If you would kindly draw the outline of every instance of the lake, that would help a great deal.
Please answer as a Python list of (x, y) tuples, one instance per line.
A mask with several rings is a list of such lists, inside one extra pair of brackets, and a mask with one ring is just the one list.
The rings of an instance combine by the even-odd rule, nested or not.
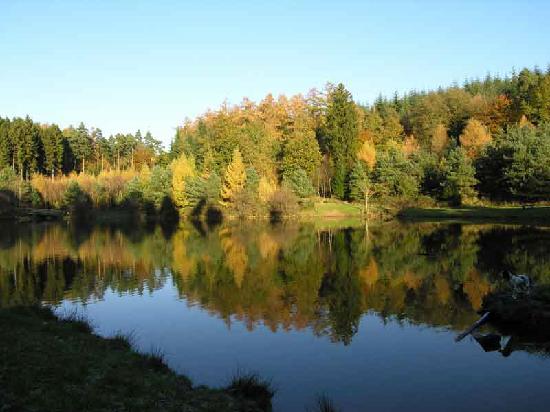
[[(550, 367), (549, 346), (504, 336), (501, 350), (486, 351), (472, 336), (455, 343), (455, 337), (478, 319), (483, 297), (503, 284), (499, 273), (505, 269), (528, 274), (539, 283), (550, 282), (550, 228), (526, 226), (437, 223), (391, 223), (352, 227), (334, 221), (325, 223), (233, 224), (210, 227), (203, 224), (183, 224), (178, 227), (128, 225), (75, 227), (65, 223), (3, 226), (0, 238), (0, 302), (2, 306), (41, 303), (53, 305), (60, 314), (78, 310), (90, 319), (99, 335), (109, 336), (119, 332), (133, 335), (134, 345), (142, 351), (162, 350), (170, 367), (190, 377), (197, 384), (224, 386), (237, 371), (255, 372), (271, 380), (277, 391), (274, 401), (274, 411), (303, 411), (312, 406), (318, 394), (326, 394), (342, 411), (464, 411), (548, 410)], [(489, 325), (481, 331), (495, 332)]]

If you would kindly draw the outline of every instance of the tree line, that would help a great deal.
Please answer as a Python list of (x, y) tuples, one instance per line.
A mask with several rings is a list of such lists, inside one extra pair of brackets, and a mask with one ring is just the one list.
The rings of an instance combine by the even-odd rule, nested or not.
[(23, 179), (29, 179), (34, 172), (49, 175), (53, 177), (63, 174), (88, 172), (93, 174), (97, 174), (104, 170), (114, 169), (121, 170), (135, 167), (140, 168), (144, 165), (150, 166), (154, 164), (157, 157), (163, 153), (163, 148), (161, 142), (153, 137), (148, 130), (143, 136), (140, 130), (133, 134), (126, 134), (118, 133), (108, 137), (103, 136), (101, 129), (93, 127), (89, 129), (82, 123), (77, 127), (70, 126), (62, 131), (57, 124), (42, 124), (35, 122), (28, 116), (24, 118), (17, 117), (12, 119), (0, 117), (0, 168), (10, 168)]
[[(144, 201), (159, 206), (159, 200), (168, 197), (178, 208), (198, 213), (211, 207), (221, 208), (230, 213), (256, 216), (268, 213), (293, 214), (300, 205), (307, 206), (316, 196), (351, 201), (364, 201), (366, 207), (371, 196), (382, 202), (394, 199), (422, 203), (426, 201), (457, 204), (485, 201), (542, 201), (550, 199), (550, 71), (524, 69), (507, 77), (491, 76), (436, 90), (377, 98), (372, 104), (357, 104), (343, 84), (329, 84), (322, 90), (313, 89), (305, 95), (272, 97), (271, 93), (257, 103), (245, 98), (240, 104), (231, 106), (225, 103), (217, 110), (209, 111), (178, 127), (169, 152), (163, 152), (161, 143), (149, 133), (119, 134), (105, 138), (99, 128), (87, 129), (84, 124), (62, 130), (57, 125), (41, 125), (28, 118), (0, 119), (0, 186), (11, 187), (5, 182), (17, 175), (20, 181), (31, 182), (29, 191), (37, 202), (57, 206), (62, 203), (63, 194), (52, 194), (52, 185), (42, 175), (67, 183), (66, 174), (74, 173), (91, 177), (76, 182), (97, 205), (139, 204)], [(59, 190), (67, 190), (69, 184), (59, 184)]]
[[(243, 203), (243, 199), (257, 203), (285, 188), (301, 199), (316, 195), (344, 200), (361, 200), (368, 197), (415, 199), (425, 196), (455, 204), (476, 201), (479, 197), (502, 201), (549, 200), (550, 193), (550, 71), (525, 70), (507, 77), (489, 76), (429, 92), (412, 92), (391, 98), (380, 97), (371, 105), (357, 104), (342, 84), (328, 84), (323, 91), (312, 90), (306, 95), (266, 97), (257, 104), (247, 99), (234, 106), (222, 105), (217, 111), (210, 111), (179, 128), (171, 148), (172, 156), (193, 165), (186, 178), (188, 182), (198, 179), (209, 179), (225, 186), (219, 196), (226, 205)], [(198, 195), (183, 191), (183, 197), (191, 200)], [(203, 184), (204, 199), (208, 199), (208, 186)], [(193, 192), (198, 186), (192, 183)]]

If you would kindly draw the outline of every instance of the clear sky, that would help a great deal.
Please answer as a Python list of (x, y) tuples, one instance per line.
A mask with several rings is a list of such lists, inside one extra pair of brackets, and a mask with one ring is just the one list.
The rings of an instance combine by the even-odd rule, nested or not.
[(106, 1), (30, 1), (0, 0), (0, 116), (31, 116), (35, 121), (56, 123), (63, 127), (83, 121), (89, 126), (101, 127), (105, 134), (150, 129), (157, 138), (169, 143), (178, 124), (224, 102), (238, 103), (244, 95), (256, 101), (268, 93), (285, 94), (305, 93), (312, 87), (322, 88), (327, 81), (344, 83), (358, 102), (370, 102), (380, 93), (388, 95), (413, 89), (433, 88), (471, 77), (484, 77), (487, 72), (505, 74), (516, 68), (539, 66), (544, 69), (550, 62), (550, 1), (308, 1)]

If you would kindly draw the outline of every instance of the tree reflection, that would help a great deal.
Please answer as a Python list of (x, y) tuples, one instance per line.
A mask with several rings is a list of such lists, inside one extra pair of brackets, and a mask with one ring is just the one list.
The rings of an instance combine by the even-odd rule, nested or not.
[(209, 228), (183, 224), (176, 230), (158, 227), (139, 228), (96, 226), (81, 230), (60, 224), (15, 227), (7, 227), (0, 244), (0, 297), (2, 305), (28, 304), (38, 302), (57, 304), (67, 299), (84, 303), (102, 299), (108, 291), (139, 294), (151, 293), (172, 281), (181, 297), (219, 316), (227, 322), (242, 321), (250, 330), (262, 324), (274, 331), (310, 328), (317, 336), (327, 336), (334, 341), (349, 344), (358, 329), (361, 316), (367, 312), (375, 313), (383, 319), (393, 318), (399, 321), (463, 329), (475, 320), (484, 297), (494, 289), (498, 271), (504, 268), (529, 273), (539, 282), (549, 282), (550, 230), (504, 226), (429, 224), (404, 225), (392, 223), (369, 227), (368, 237), (364, 229), (320, 229), (312, 224), (281, 224), (227, 225)]

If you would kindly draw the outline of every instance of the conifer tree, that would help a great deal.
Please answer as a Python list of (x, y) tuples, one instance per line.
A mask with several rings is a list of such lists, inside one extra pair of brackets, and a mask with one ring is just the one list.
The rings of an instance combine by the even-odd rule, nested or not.
[(61, 170), (64, 152), (64, 138), (62, 133), (58, 126), (54, 124), (41, 128), (41, 138), (44, 151), (44, 168), (47, 174), (51, 174), (52, 178), (53, 178), (55, 174)]
[(351, 95), (345, 88), (343, 84), (340, 84), (329, 93), (326, 125), (326, 145), (332, 157), (333, 163), (333, 169), (332, 190), (334, 195), (342, 200), (346, 197), (347, 187), (347, 178), (355, 160), (359, 142), (358, 139), (358, 124), (356, 108)]
[(238, 194), (244, 189), (246, 182), (246, 172), (242, 157), (240, 150), (236, 148), (233, 153), (233, 157), (231, 162), (227, 167), (224, 177), (224, 181), (222, 186), (221, 193), (222, 204), (226, 206), (233, 202)]
[(180, 208), (184, 208), (188, 206), (189, 202), (186, 195), (186, 188), (187, 180), (195, 175), (195, 163), (193, 158), (189, 158), (182, 154), (178, 158), (173, 161), (171, 166), (172, 170), (172, 187), (174, 203)]

